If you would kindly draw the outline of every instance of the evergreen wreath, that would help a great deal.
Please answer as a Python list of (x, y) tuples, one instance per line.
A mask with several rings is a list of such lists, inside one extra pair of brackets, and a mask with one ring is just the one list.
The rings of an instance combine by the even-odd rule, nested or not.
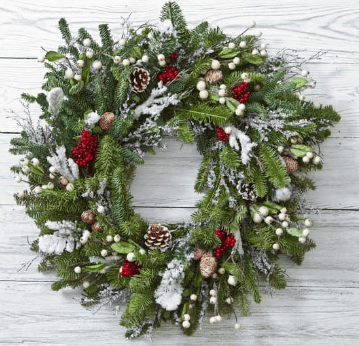
[[(22, 94), (23, 102), (39, 104), (43, 113), (35, 126), (29, 118), (17, 118), (23, 129), (20, 137), (11, 139), (11, 153), (26, 155), (11, 171), (25, 176), (30, 189), (15, 194), (15, 199), (35, 221), (41, 232), (30, 248), (43, 256), (38, 268), (42, 272), (55, 269), (60, 280), (52, 284), (52, 289), (83, 287), (83, 306), (108, 303), (127, 304), (120, 323), (128, 329), (125, 337), (134, 338), (159, 326), (161, 321), (179, 322), (184, 333), (190, 336), (208, 315), (210, 323), (219, 323), (224, 314), (235, 314), (235, 328), (240, 329), (233, 305), (238, 302), (241, 315), (249, 314), (250, 295), (257, 304), (261, 301), (258, 279), (270, 287), (282, 290), (286, 285), (286, 276), (278, 263), (279, 255), (286, 255), (299, 266), (307, 252), (316, 246), (309, 236), (312, 221), (303, 217), (303, 192), (315, 187), (307, 172), (323, 168), (319, 146), (330, 134), (329, 128), (341, 119), (331, 106), (316, 105), (305, 100), (300, 91), (316, 85), (301, 68), (303, 61), (290, 59), (285, 51), (268, 58), (265, 45), (259, 42), (260, 34), (252, 35), (246, 30), (235, 38), (228, 37), (218, 28), (211, 28), (206, 21), (189, 30), (178, 4), (170, 1), (163, 6), (159, 26), (144, 25), (137, 30), (132, 29), (128, 21), (121, 19), (123, 34), (120, 40), (114, 41), (107, 24), (98, 26), (102, 43), (96, 42), (84, 28), (79, 29), (78, 36), (73, 37), (64, 18), (59, 21), (59, 27), (66, 44), (38, 59), (48, 68), (42, 88), (45, 92), (34, 96)], [(149, 225), (132, 207), (129, 189), (136, 167), (144, 162), (144, 153), (163, 145), (163, 134), (174, 134), (185, 143), (195, 142), (203, 158), (194, 187), (195, 191), (204, 194), (190, 223)], [(22, 176), (16, 176), (18, 182), (24, 181)]]

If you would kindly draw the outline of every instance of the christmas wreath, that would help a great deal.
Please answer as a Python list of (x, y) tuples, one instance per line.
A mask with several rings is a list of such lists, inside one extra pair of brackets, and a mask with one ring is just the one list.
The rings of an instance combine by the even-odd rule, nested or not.
[[(45, 74), (44, 92), (34, 96), (22, 94), (26, 108), (31, 102), (40, 105), (42, 113), (37, 125), (29, 118), (16, 118), (23, 129), (20, 137), (12, 139), (10, 153), (26, 155), (12, 169), (18, 182), (25, 181), (30, 188), (15, 195), (16, 203), (24, 206), (28, 215), (33, 218), (41, 232), (30, 248), (42, 256), (39, 272), (55, 269), (60, 280), (52, 284), (53, 291), (68, 287), (83, 287), (83, 306), (108, 303), (127, 304), (119, 323), (128, 328), (126, 336), (132, 338), (151, 331), (163, 321), (176, 322), (188, 336), (209, 316), (209, 323), (219, 323), (224, 314), (235, 314), (235, 328), (240, 329), (233, 305), (238, 303), (241, 315), (249, 314), (250, 295), (257, 304), (261, 301), (259, 283), (278, 289), (286, 287), (286, 276), (278, 263), (279, 255), (286, 255), (299, 266), (307, 252), (316, 246), (310, 237), (311, 220), (303, 218), (303, 192), (315, 187), (307, 172), (323, 168), (319, 146), (330, 134), (330, 127), (341, 119), (332, 107), (307, 102), (300, 92), (315, 85), (298, 59), (289, 59), (285, 50), (269, 58), (264, 44), (260, 44), (260, 34), (250, 34), (250, 28), (233, 38), (204, 22), (189, 30), (178, 4), (169, 2), (164, 5), (158, 26), (145, 25), (135, 30), (126, 19), (121, 19), (122, 37), (115, 41), (107, 24), (99, 25), (101, 43), (95, 41), (84, 28), (73, 37), (64, 18), (59, 21), (59, 27), (66, 44), (38, 59), (50, 70)], [(149, 224), (132, 208), (129, 188), (137, 165), (144, 163), (145, 153), (163, 145), (163, 135), (175, 135), (185, 143), (195, 142), (203, 158), (194, 187), (195, 191), (204, 194), (189, 222), (180, 224)]]

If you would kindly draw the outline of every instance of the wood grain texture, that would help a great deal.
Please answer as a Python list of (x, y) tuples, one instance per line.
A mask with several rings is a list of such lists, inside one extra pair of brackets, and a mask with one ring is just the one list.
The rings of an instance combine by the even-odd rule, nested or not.
[[(302, 266), (296, 267), (283, 258), (281, 263), (289, 276), (287, 290), (274, 292), (272, 298), (262, 286), (263, 302), (259, 305), (252, 304), (252, 316), (239, 319), (243, 327), (238, 333), (233, 330), (234, 319), (224, 321), (218, 329), (207, 323), (192, 338), (184, 337), (177, 326), (166, 325), (154, 333), (154, 345), (261, 345), (343, 345), (358, 345), (359, 303), (359, 186), (357, 179), (359, 168), (359, 68), (359, 9), (357, 0), (336, 1), (332, 0), (289, 0), (278, 2), (271, 0), (254, 0), (250, 2), (220, 2), (213, 0), (178, 0), (190, 27), (206, 19), (213, 26), (219, 25), (227, 34), (236, 35), (245, 29), (252, 19), (257, 20), (259, 30), (263, 32), (263, 42), (268, 42), (270, 53), (285, 47), (302, 50), (301, 55), (308, 56), (320, 50), (329, 51), (319, 62), (310, 62), (305, 67), (318, 82), (316, 89), (306, 90), (307, 99), (326, 104), (333, 104), (342, 116), (342, 122), (333, 129), (333, 135), (321, 148), (325, 164), (323, 171), (312, 173), (318, 189), (307, 194), (307, 215), (315, 220), (312, 235), (318, 247), (308, 254)], [(34, 94), (39, 92), (45, 70), (35, 59), (41, 52), (41, 46), (48, 50), (54, 49), (62, 43), (57, 24), (59, 17), (66, 17), (73, 31), (85, 26), (96, 38), (98, 24), (109, 23), (115, 36), (122, 34), (118, 19), (132, 13), (131, 20), (135, 26), (147, 21), (155, 23), (164, 1), (112, 0), (100, 3), (85, 1), (6, 0), (0, 3), (0, 65), (2, 69), (0, 80), (0, 182), (2, 189), (0, 196), (0, 345), (130, 345), (123, 337), (124, 329), (118, 326), (119, 317), (111, 307), (105, 307), (95, 314), (81, 307), (73, 298), (80, 298), (80, 291), (67, 290), (52, 293), (49, 286), (57, 279), (53, 273), (41, 274), (36, 271), (37, 258), (27, 270), (19, 270), (23, 264), (33, 260), (35, 255), (29, 250), (28, 241), (35, 240), (38, 233), (33, 221), (24, 214), (23, 208), (15, 205), (12, 195), (26, 186), (14, 182), (8, 167), (17, 163), (18, 158), (7, 153), (12, 135), (6, 132), (19, 132), (18, 128), (5, 109), (11, 109), (19, 115), (22, 111), (18, 96), (23, 92)], [(168, 150), (146, 158), (146, 164), (139, 168), (132, 189), (134, 207), (150, 222), (173, 222), (189, 220), (201, 195), (193, 193), (193, 184), (201, 158), (193, 146), (183, 145), (172, 139), (167, 139)], [(35, 121), (41, 113), (34, 107), (32, 117)], [(148, 341), (138, 340), (135, 345), (148, 345)]]

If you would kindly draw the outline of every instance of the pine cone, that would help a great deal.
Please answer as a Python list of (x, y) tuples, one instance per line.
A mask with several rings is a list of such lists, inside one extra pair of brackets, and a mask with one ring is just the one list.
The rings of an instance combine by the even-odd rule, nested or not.
[(159, 248), (161, 248), (167, 245), (167, 244), (171, 239), (171, 235), (168, 231), (168, 228), (160, 225), (161, 224), (152, 224), (148, 229), (147, 233), (144, 237), (146, 240), (145, 244), (152, 249)]
[(110, 112), (105, 112), (100, 118), (98, 123), (102, 130), (108, 130), (110, 127), (112, 123), (115, 119), (115, 117), (114, 113)]
[(290, 173), (294, 172), (298, 169), (298, 165), (297, 161), (296, 161), (290, 156), (282, 156), (282, 157), (284, 161), (288, 172)]
[(203, 255), (200, 262), (200, 272), (203, 277), (207, 278), (211, 276), (215, 272), (217, 265), (217, 261), (215, 257), (208, 253), (207, 253)]
[(146, 88), (149, 83), (150, 79), (149, 73), (146, 70), (142, 69), (137, 69), (130, 75), (129, 79), (130, 83), (135, 91), (136, 92), (143, 92)]
[(204, 80), (207, 82), (214, 83), (219, 81), (222, 80), (223, 75), (221, 71), (219, 70), (209, 70), (204, 76)]
[(207, 254), (207, 252), (201, 249), (197, 248), (196, 247), (194, 258), (194, 260), (198, 260), (201, 259), (204, 254)]
[(86, 210), (88, 211), (84, 211), (81, 215), (81, 220), (86, 223), (89, 224), (93, 224), (95, 221), (95, 214), (90, 210)]
[(95, 231), (99, 232), (101, 231), (101, 227), (98, 221), (95, 221), (91, 226), (92, 231), (96, 232)]

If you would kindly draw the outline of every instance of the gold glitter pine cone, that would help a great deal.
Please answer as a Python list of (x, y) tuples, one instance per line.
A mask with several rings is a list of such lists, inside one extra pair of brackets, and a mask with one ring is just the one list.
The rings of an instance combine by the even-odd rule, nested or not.
[(290, 156), (283, 155), (282, 157), (284, 161), (288, 172), (291, 173), (295, 172), (298, 168), (298, 164), (297, 161)]
[(101, 128), (102, 129), (107, 131), (111, 126), (112, 122), (115, 120), (115, 116), (114, 113), (110, 112), (105, 112), (100, 118), (98, 123)]
[(144, 237), (146, 240), (145, 244), (152, 249), (165, 247), (171, 239), (171, 235), (168, 230), (168, 228), (163, 226), (159, 224), (152, 224), (148, 229), (147, 233)]
[(84, 211), (81, 215), (81, 220), (86, 223), (89, 224), (93, 224), (95, 221), (95, 214), (90, 210), (86, 210), (88, 211)]
[(213, 273), (215, 273), (217, 265), (217, 261), (215, 257), (212, 255), (208, 253), (207, 253), (203, 255), (200, 261), (200, 272), (202, 276), (206, 278), (210, 277)]

